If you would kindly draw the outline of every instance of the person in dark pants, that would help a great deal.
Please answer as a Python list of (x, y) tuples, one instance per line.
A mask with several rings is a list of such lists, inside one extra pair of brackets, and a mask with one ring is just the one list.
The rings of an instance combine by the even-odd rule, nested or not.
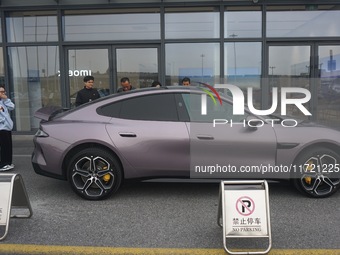
[(1, 152), (0, 171), (7, 171), (13, 169), (14, 165), (12, 163), (13, 154), (12, 143), (12, 136), (13, 122), (10, 116), (9, 111), (13, 110), (15, 107), (14, 103), (7, 97), (6, 92), (4, 87), (0, 87), (0, 146)]
[(78, 91), (76, 99), (75, 105), (78, 106), (83, 104), (94, 100), (100, 98), (100, 96), (97, 90), (98, 89), (93, 88), (94, 82), (94, 77), (92, 76), (85, 76), (83, 80), (84, 82), (84, 88), (79, 91)]

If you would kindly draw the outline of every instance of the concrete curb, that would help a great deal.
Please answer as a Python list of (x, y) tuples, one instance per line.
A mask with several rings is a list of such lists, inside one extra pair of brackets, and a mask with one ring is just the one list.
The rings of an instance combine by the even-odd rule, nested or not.
[(12, 140), (15, 141), (33, 141), (33, 139), (34, 135), (12, 135)]

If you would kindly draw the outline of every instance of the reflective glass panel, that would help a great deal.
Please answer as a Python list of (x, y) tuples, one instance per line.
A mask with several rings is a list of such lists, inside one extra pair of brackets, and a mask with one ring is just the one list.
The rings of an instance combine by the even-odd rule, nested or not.
[(28, 4), (31, 6), (51, 5), (55, 5), (56, 3), (56, 1), (54, 0), (32, 0), (28, 1), (16, 0), (1, 0), (1, 6), (27, 6)]
[[(0, 26), (0, 42), (2, 42), (2, 34), (1, 23)], [(1, 20), (1, 15), (0, 18)]]
[(9, 47), (9, 62), (11, 63), (10, 67), (12, 76), (10, 77), (11, 86), (10, 91), (12, 92), (11, 97), (15, 104), (15, 115), (16, 131), (30, 131), (39, 127), (39, 120), (33, 117), (35, 111), (44, 106), (54, 105), (61, 106), (61, 97), (59, 71), (59, 55), (57, 46), (35, 46), (31, 47)]
[(126, 10), (127, 14), (122, 12), (116, 13), (99, 13), (97, 14), (93, 12), (86, 14), (81, 12), (77, 14), (74, 13), (64, 16), (64, 40), (69, 41), (94, 41), (101, 40), (99, 41), (108, 40), (132, 40), (155, 39), (160, 39), (160, 15), (158, 9), (153, 9), (149, 12), (141, 13), (142, 9), (137, 13), (129, 13), (129, 10)]
[(253, 38), (261, 37), (262, 31), (262, 15), (260, 11), (256, 10), (252, 11), (226, 11), (224, 14), (224, 38), (244, 38), (246, 37)]
[[(231, 42), (229, 43), (225, 43), (225, 54), (224, 58), (225, 62), (225, 75), (230, 83), (237, 84), (241, 87), (243, 86), (247, 87), (251, 84), (251, 87), (255, 87), (259, 88), (261, 72), (261, 42)], [(251, 78), (249, 81), (250, 83), (246, 82), (247, 78)]]
[[(300, 87), (309, 90), (311, 89), (311, 81), (310, 76), (311, 72), (310, 55), (310, 46), (300, 45), (302, 46), (295, 45), (290, 46), (269, 46), (269, 59), (268, 82), (272, 92), (272, 88), (275, 87), (279, 89), (285, 87)], [(309, 118), (303, 114), (295, 105), (291, 104), (292, 105), (287, 105), (287, 115), (297, 116), (302, 119)], [(301, 94), (290, 95), (292, 97), (299, 97), (304, 96)], [(303, 105), (308, 109), (310, 107), (309, 102)], [(280, 113), (280, 103), (277, 108), (277, 113)], [(272, 99), (272, 94), (271, 92), (268, 98)]]
[(333, 46), (319, 46), (319, 64), (320, 80), (318, 92), (318, 104), (317, 106), (318, 120), (323, 123), (340, 129), (340, 46), (331, 45)]
[(165, 46), (166, 52), (166, 85), (179, 85), (184, 77), (189, 77), (191, 80), (191, 84), (194, 85), (199, 82), (203, 82), (211, 84), (220, 83), (220, 48), (218, 43), (184, 43), (182, 44), (168, 44)]
[(266, 23), (268, 37), (310, 37), (325, 36), (323, 37), (332, 36), (340, 36), (340, 28), (338, 24), (340, 23), (340, 10), (319, 10), (312, 8), (309, 6), (303, 6), (303, 10), (294, 7), (298, 10), (290, 11), (285, 11), (279, 10), (275, 11), (275, 7), (268, 9), (272, 11), (267, 11), (267, 25)]
[(218, 38), (220, 33), (219, 32), (219, 12), (213, 12), (213, 9), (209, 12), (198, 11), (194, 12), (184, 12), (181, 8), (181, 12), (173, 13), (169, 11), (176, 11), (176, 9), (166, 9), (165, 20), (165, 38), (170, 39), (193, 38)]
[(4, 48), (0, 47), (0, 85), (4, 86), (5, 84), (5, 79), (4, 81), (5, 75), (4, 62), (3, 53), (3, 49)]
[(247, 89), (249, 87), (253, 88), (253, 95), (254, 103), (259, 107), (261, 100), (261, 73), (262, 75), (261, 66), (261, 56), (262, 48), (260, 42), (231, 42), (229, 43), (225, 43), (225, 48), (224, 61), (225, 69), (224, 73), (226, 81), (225, 82), (229, 84), (233, 84), (238, 86), (243, 90), (246, 95)]
[[(96, 4), (108, 4), (108, 2), (109, 1), (107, 0), (85, 0), (87, 1), (81, 0), (58, 0), (59, 4), (62, 5), (73, 5), (77, 4), (77, 5)], [(122, 4), (131, 3), (143, 3), (156, 2), (160, 2), (163, 0), (115, 0), (113, 1), (109, 2), (110, 3), (124, 3)]]
[(43, 42), (56, 41), (58, 40), (57, 17), (55, 11), (49, 11), (47, 12), (19, 12), (11, 13), (9, 17), (6, 18), (7, 33), (8, 41), (11, 42)]

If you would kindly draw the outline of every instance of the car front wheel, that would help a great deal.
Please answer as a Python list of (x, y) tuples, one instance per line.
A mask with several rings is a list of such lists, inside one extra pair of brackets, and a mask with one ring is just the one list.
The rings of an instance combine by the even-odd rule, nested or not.
[(293, 176), (293, 182), (295, 187), (301, 192), (306, 195), (311, 197), (320, 198), (327, 197), (333, 194), (339, 189), (340, 183), (340, 171), (339, 169), (340, 157), (337, 153), (330, 149), (326, 148), (312, 148), (302, 154), (298, 158), (295, 163), (295, 172)]
[(75, 192), (75, 193), (83, 198), (90, 200), (100, 200), (106, 198), (118, 190), (122, 180), (122, 173), (120, 165), (112, 155), (103, 149), (94, 147), (81, 150), (72, 157), (68, 165), (68, 179), (72, 188)]

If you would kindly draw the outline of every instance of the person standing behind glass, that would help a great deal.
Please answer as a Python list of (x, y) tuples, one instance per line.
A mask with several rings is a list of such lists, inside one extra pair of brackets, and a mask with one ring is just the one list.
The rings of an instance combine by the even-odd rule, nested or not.
[(7, 97), (6, 92), (4, 87), (0, 87), (0, 146), (1, 152), (0, 171), (7, 171), (13, 169), (14, 165), (12, 163), (13, 154), (12, 141), (12, 136), (13, 122), (10, 116), (9, 111), (14, 110), (15, 106), (13, 102)]
[(77, 106), (79, 106), (83, 104), (94, 100), (100, 98), (100, 96), (97, 90), (98, 89), (93, 88), (94, 82), (94, 77), (92, 76), (85, 76), (83, 80), (84, 82), (84, 88), (79, 91), (78, 91), (75, 104)]
[(153, 81), (151, 85), (151, 87), (157, 87), (158, 88), (162, 86), (160, 82), (158, 81)]
[(185, 86), (190, 86), (191, 82), (190, 78), (186, 77), (185, 76), (182, 80), (182, 85)]
[(124, 77), (122, 78), (121, 79), (121, 89), (120, 87), (117, 91), (117, 93), (124, 92), (136, 89), (132, 86), (128, 77)]

